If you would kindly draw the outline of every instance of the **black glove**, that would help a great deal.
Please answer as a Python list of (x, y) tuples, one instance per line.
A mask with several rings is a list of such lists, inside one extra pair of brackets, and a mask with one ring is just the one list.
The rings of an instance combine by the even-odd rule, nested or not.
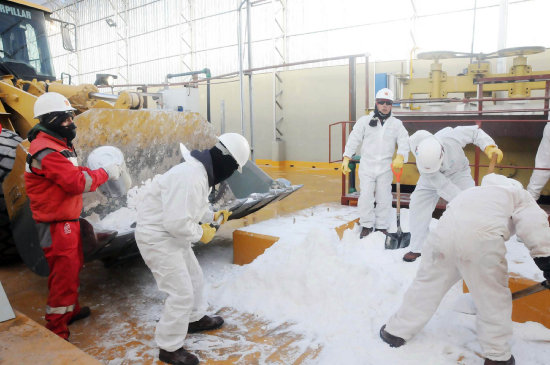
[(543, 274), (546, 280), (550, 282), (550, 256), (548, 257), (540, 257), (534, 258), (534, 261), (539, 268), (539, 269), (543, 271)]

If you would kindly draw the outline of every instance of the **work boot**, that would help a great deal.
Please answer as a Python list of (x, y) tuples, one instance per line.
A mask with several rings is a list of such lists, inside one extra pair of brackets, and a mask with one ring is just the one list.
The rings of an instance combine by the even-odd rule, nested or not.
[(176, 365), (196, 365), (200, 363), (197, 357), (186, 350), (183, 347), (173, 352), (171, 352), (161, 349), (160, 348), (159, 355), (159, 360), (166, 363)]
[(373, 228), (363, 227), (362, 228), (360, 235), (360, 239), (361, 239), (369, 235), (373, 230)]
[(421, 256), (421, 253), (417, 253), (410, 251), (403, 256), (403, 260), (407, 262), (414, 262), (417, 258)]
[(405, 344), (405, 340), (402, 338), (395, 336), (391, 334), (386, 331), (385, 330), (386, 325), (383, 325), (380, 330), (380, 336), (383, 341), (390, 345), (390, 347), (399, 347)]
[(89, 315), (90, 317), (91, 312), (90, 308), (87, 306), (83, 306), (85, 307), (81, 307), (79, 312), (71, 317), (71, 318), (68, 323), (68, 325), (72, 324), (74, 322), (88, 317)]
[(484, 365), (515, 365), (515, 360), (512, 354), (511, 358), (505, 361), (501, 361), (493, 360), (486, 358), (484, 362)]
[(375, 231), (383, 233), (385, 235), (387, 235), (388, 234), (387, 229), (382, 229), (376, 228)]
[(219, 316), (212, 316), (212, 317), (205, 315), (198, 321), (193, 322), (189, 323), (188, 333), (192, 333), (220, 328), (224, 322), (223, 318)]

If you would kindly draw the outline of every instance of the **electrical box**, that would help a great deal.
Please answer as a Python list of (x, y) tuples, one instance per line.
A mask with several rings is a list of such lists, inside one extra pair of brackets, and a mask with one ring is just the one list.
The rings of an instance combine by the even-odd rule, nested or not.
[(157, 102), (160, 108), (164, 110), (194, 112), (200, 112), (199, 107), (199, 89), (196, 87), (184, 87), (180, 88), (165, 89), (160, 91), (162, 95), (162, 100), (158, 100)]

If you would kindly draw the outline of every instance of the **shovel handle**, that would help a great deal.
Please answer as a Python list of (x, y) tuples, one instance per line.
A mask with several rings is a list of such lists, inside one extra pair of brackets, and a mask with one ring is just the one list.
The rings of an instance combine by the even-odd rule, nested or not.
[(495, 165), (498, 157), (499, 156), (495, 153), (493, 153), (492, 156), (489, 166), (488, 170), (488, 174), (490, 174), (494, 172)]
[[(218, 218), (218, 219), (210, 224), (211, 227), (216, 229), (217, 231), (220, 228), (225, 216), (222, 212)], [(230, 213), (231, 215), (231, 212)]]
[(396, 178), (397, 201), (396, 211), (398, 222), (400, 219), (399, 217), (400, 213), (400, 180), (403, 172), (403, 168), (402, 168), (398, 171), (397, 172), (395, 168), (394, 170), (393, 164), (391, 164), (391, 169), (393, 173)]

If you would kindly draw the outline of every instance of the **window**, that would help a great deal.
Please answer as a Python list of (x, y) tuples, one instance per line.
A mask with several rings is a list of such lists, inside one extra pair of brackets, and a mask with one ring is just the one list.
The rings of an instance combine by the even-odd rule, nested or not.
[(26, 57), (30, 65), (34, 67), (37, 73), (41, 73), (41, 64), (38, 45), (36, 34), (34, 29), (29, 23), (24, 26), (25, 29), (26, 47), (27, 52)]

